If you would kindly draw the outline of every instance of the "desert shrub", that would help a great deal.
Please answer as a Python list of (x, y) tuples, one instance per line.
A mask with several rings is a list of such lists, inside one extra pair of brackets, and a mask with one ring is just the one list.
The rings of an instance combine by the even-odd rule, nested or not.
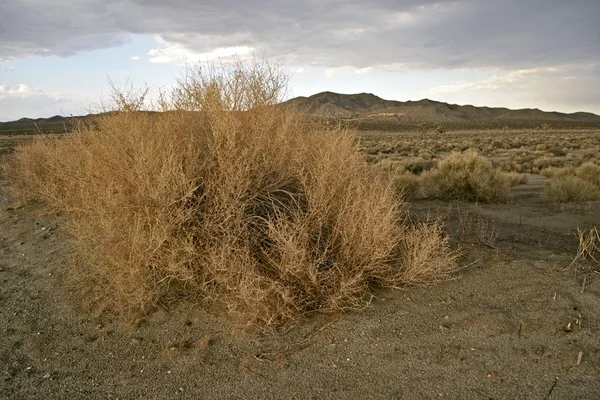
[(541, 157), (534, 160), (533, 165), (540, 170), (548, 168), (553, 167), (559, 168), (564, 166), (564, 159), (561, 157)]
[(567, 155), (567, 154), (566, 150), (561, 147), (557, 146), (553, 146), (548, 149), (548, 150), (553, 156), (558, 157), (563, 157)]
[(432, 160), (433, 156), (433, 152), (431, 150), (425, 149), (419, 149), (417, 153), (417, 156), (425, 160)]
[(576, 176), (568, 176), (549, 183), (542, 194), (542, 199), (547, 202), (556, 203), (576, 202), (596, 200), (600, 198), (600, 190), (591, 183)]
[(383, 173), (390, 176), (394, 176), (398, 171), (403, 169), (403, 166), (399, 161), (386, 158), (383, 159), (379, 160), (378, 165), (377, 163), (378, 168), (382, 170)]
[(580, 166), (575, 170), (575, 175), (581, 179), (590, 183), (596, 187), (596, 188), (600, 189), (600, 166), (590, 162), (586, 162)]
[(540, 171), (541, 175), (542, 175), (548, 178), (563, 178), (569, 176), (573, 176), (575, 173), (575, 168), (573, 167), (549, 167)]
[(425, 171), (432, 169), (435, 165), (435, 161), (428, 159), (428, 160), (421, 158), (411, 158), (404, 161), (403, 163), (405, 170), (413, 174), (419, 175)]
[(494, 169), (490, 160), (480, 155), (476, 151), (471, 150), (461, 153), (454, 153), (439, 162), (438, 167), (423, 174), (422, 181), (424, 192), (429, 197), (451, 200), (455, 199), (469, 201), (494, 202), (503, 200), (509, 192), (509, 182), (500, 171)]
[(521, 184), (526, 184), (528, 181), (528, 175), (524, 173), (511, 172), (510, 172), (503, 173), (504, 176), (509, 183), (511, 187), (514, 186)]
[(410, 200), (419, 197), (420, 185), (419, 180), (417, 176), (409, 172), (402, 172), (397, 174), (393, 177), (393, 181), (395, 190), (404, 198)]
[(125, 313), (145, 313), (160, 304), (183, 298), (220, 300), (242, 322), (265, 327), (291, 322), (310, 311), (330, 312), (365, 305), (365, 294), (373, 283), (386, 286), (426, 281), (453, 267), (453, 258), (438, 223), (410, 226), (403, 222), (402, 207), (390, 184), (370, 167), (359, 152), (353, 133), (339, 126), (325, 126), (309, 121), (293, 109), (273, 105), (280, 100), (284, 83), (278, 70), (262, 63), (236, 65), (187, 71), (168, 100), (162, 99), (162, 112), (120, 111), (100, 114), (92, 125), (79, 125), (74, 132), (61, 138), (40, 138), (15, 150), (11, 165), (15, 193), (25, 198), (41, 199), (62, 210), (80, 259), (79, 274), (89, 280), (104, 299)]

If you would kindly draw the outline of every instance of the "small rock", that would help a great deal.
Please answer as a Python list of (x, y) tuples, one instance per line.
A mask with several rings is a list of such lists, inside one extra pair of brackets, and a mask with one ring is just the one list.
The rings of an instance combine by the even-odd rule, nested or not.
[(581, 380), (576, 379), (571, 381), (570, 380), (570, 385), (573, 387), (579, 388), (584, 386), (585, 384), (585, 382)]
[(51, 375), (48, 373), (47, 373), (43, 375), (43, 378), (46, 379), (50, 378)]
[(540, 345), (539, 345), (535, 348), (534, 353), (538, 356), (543, 356), (545, 352), (545, 350), (544, 346)]
[(450, 330), (450, 326), (449, 326), (446, 324), (440, 324), (439, 327), (442, 330), (446, 331)]

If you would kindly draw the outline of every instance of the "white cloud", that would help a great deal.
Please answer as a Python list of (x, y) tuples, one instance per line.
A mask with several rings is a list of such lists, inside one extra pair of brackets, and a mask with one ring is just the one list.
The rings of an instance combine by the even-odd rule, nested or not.
[[(297, 65), (306, 65), (315, 60), (327, 68), (349, 65), (359, 68), (375, 65), (403, 63), (426, 69), (445, 68), (502, 68), (509, 70), (564, 63), (597, 61), (600, 53), (596, 16), (600, 14), (600, 2), (590, 0), (575, 0), (568, 2), (557, 0), (450, 1), (430, 0), (371, 0), (367, 8), (362, 0), (299, 0), (292, 2), (281, 2), (250, 0), (174, 0), (168, 3), (157, 0), (116, 0), (98, 3), (92, 0), (73, 0), (67, 4), (52, 0), (1, 0), (0, 13), (4, 16), (0, 42), (0, 60), (16, 59), (37, 55), (68, 56), (88, 51), (119, 46), (128, 41), (131, 35), (161, 35), (169, 44), (164, 48), (153, 49), (153, 62), (181, 61), (182, 55), (193, 59), (200, 53), (204, 59), (213, 53), (236, 47), (254, 48), (289, 59)], [(86, 21), (74, 25), (74, 21)]]
[(40, 90), (31, 90), (27, 85), (23, 84), (19, 84), (15, 86), (10, 87), (0, 83), (0, 98), (6, 98), (10, 96), (15, 96), (24, 97), (38, 94)]
[(578, 79), (574, 76), (564, 76), (569, 73), (567, 68), (547, 67), (534, 68), (511, 71), (507, 73), (494, 75), (487, 79), (469, 82), (465, 81), (460, 81), (450, 84), (437, 86), (430, 89), (429, 92), (434, 94), (468, 92), (486, 92), (522, 90), (537, 84), (548, 79)]
[(374, 70), (376, 68), (372, 67), (366, 67), (364, 68), (356, 69), (354, 72), (357, 74), (365, 74), (370, 72)]
[(333, 30), (332, 33), (333, 35), (344, 39), (348, 39), (357, 38), (365, 34), (366, 30), (367, 29), (360, 27), (362, 28), (345, 28), (338, 30)]
[(406, 12), (395, 12), (388, 17), (388, 21), (393, 25), (400, 27), (408, 27), (413, 26), (417, 24), (422, 17), (416, 13)]
[(136, 61), (140, 60), (140, 56), (133, 56), (129, 58), (129, 59), (133, 61)]
[(38, 88), (32, 88), (25, 84), (19, 84), (15, 86), (8, 86), (4, 84), (0, 84), (0, 121), (15, 120), (24, 117), (38, 118), (39, 117), (47, 117), (59, 114), (64, 115), (71, 113), (79, 113), (82, 108), (83, 99), (78, 99), (71, 95), (59, 93), (46, 93), (42, 90)]
[(220, 47), (208, 52), (198, 52), (188, 49), (183, 44), (168, 41), (158, 35), (153, 38), (158, 42), (161, 47), (149, 50), (148, 55), (148, 59), (150, 63), (171, 63), (177, 65), (183, 65), (188, 62), (199, 62), (212, 61), (217, 59), (224, 60), (236, 57), (241, 57), (249, 55), (254, 51), (254, 47), (244, 46), (240, 46)]
[(333, 78), (335, 76), (346, 74), (366, 74), (378, 68), (374, 67), (356, 68), (351, 66), (344, 66), (344, 67), (326, 68), (324, 72), (326, 78), (329, 79)]
[(523, 69), (506, 72), (499, 71), (488, 79), (473, 81), (460, 81), (449, 84), (436, 86), (428, 90), (426, 95), (446, 101), (451, 98), (477, 99), (490, 105), (499, 102), (505, 102), (509, 101), (519, 107), (538, 107), (550, 110), (558, 109), (568, 111), (593, 110), (599, 110), (597, 89), (600, 85), (600, 76), (597, 72), (600, 67), (597, 63), (585, 65), (568, 65)]

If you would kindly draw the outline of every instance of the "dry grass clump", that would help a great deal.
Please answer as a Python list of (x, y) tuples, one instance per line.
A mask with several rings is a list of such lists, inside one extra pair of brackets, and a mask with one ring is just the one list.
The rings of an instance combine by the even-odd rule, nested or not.
[(377, 163), (376, 166), (386, 180), (390, 181), (396, 193), (403, 199), (408, 200), (412, 200), (420, 196), (420, 186), (421, 188), (419, 177), (406, 169), (406, 165), (400, 161), (384, 158)]
[(503, 201), (510, 189), (510, 183), (501, 172), (495, 169), (490, 160), (480, 155), (474, 149), (459, 153), (453, 153), (440, 161), (437, 168), (426, 172), (422, 176), (422, 182), (424, 191), (427, 196), (447, 200), (457, 200), (487, 202)]
[(559, 169), (552, 169), (544, 173), (545, 176), (554, 178), (555, 180), (549, 183), (542, 194), (542, 199), (548, 202), (560, 203), (573, 202), (591, 201), (600, 199), (600, 166), (590, 162), (587, 162), (576, 168), (570, 167)]
[(395, 175), (393, 178), (393, 184), (396, 191), (404, 198), (408, 200), (412, 200), (420, 197), (420, 193), (421, 187), (419, 177), (409, 172), (405, 171)]
[(591, 201), (600, 199), (600, 190), (591, 183), (576, 176), (568, 176), (568, 177), (548, 183), (542, 194), (542, 199), (547, 202), (556, 203)]
[(597, 263), (600, 262), (600, 232), (594, 225), (588, 229), (581, 230), (577, 227), (577, 232), (579, 243), (577, 254), (569, 265), (570, 267), (581, 261), (592, 260)]
[(572, 167), (550, 167), (540, 170), (540, 174), (548, 178), (566, 178), (564, 177), (575, 175), (576, 168), (571, 166)]
[(146, 312), (161, 303), (185, 297), (222, 301), (243, 322), (265, 327), (293, 321), (309, 311), (331, 312), (363, 305), (368, 288), (374, 283), (387, 286), (426, 281), (454, 267), (454, 259), (438, 223), (410, 227), (403, 223), (401, 208), (391, 186), (362, 159), (352, 134), (341, 128), (315, 125), (293, 110), (272, 106), (280, 100), (284, 82), (279, 71), (264, 63), (241, 64), (191, 71), (183, 78), (169, 100), (162, 99), (163, 112), (115, 112), (99, 115), (93, 125), (81, 127), (60, 139), (42, 138), (17, 149), (13, 156), (14, 189), (24, 197), (44, 200), (64, 212), (86, 275), (124, 312)]
[(581, 165), (575, 170), (575, 175), (581, 179), (588, 182), (593, 185), (600, 190), (600, 165), (595, 164), (591, 162), (586, 162)]
[(525, 184), (527, 183), (529, 178), (527, 174), (523, 173), (511, 172), (504, 172), (503, 175), (508, 181), (510, 186), (515, 186), (521, 184)]

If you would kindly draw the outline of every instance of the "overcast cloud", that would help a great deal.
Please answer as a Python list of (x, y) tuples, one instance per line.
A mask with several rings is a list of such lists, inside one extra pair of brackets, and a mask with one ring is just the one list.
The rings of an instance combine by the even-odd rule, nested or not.
[(360, 73), (368, 73), (374, 69), (401, 70), (423, 70), (482, 69), (498, 71), (499, 76), (483, 82), (458, 82), (431, 89), (431, 93), (449, 93), (456, 91), (534, 90), (537, 96), (565, 97), (600, 111), (600, 97), (592, 87), (600, 80), (600, 0), (482, 0), (448, 1), (384, 0), (298, 0), (290, 1), (268, 0), (103, 0), (0, 0), (0, 62), (39, 56), (71, 57), (85, 52), (118, 47), (128, 42), (132, 34), (152, 35), (157, 45), (147, 53), (133, 56), (141, 62), (181, 64), (184, 59), (195, 61), (214, 58), (233, 53), (243, 54), (253, 51), (282, 58), (295, 67), (315, 66), (323, 68), (327, 78), (348, 67)]
[(600, 3), (596, 0), (571, 1), (555, 0), (450, 1), (376, 0), (364, 1), (319, 0), (271, 1), (247, 0), (177, 0), (173, 1), (153, 0), (72, 0), (3, 0), (0, 4), (0, 61), (36, 55), (52, 55), (67, 56), (86, 51), (117, 46), (127, 41), (128, 34), (156, 34), (167, 44), (198, 53), (206, 53), (218, 48), (245, 46), (283, 57), (299, 64), (315, 63), (329, 67), (352, 66), (359, 68), (384, 65), (397, 65), (421, 68), (487, 67), (518, 69), (569, 63), (597, 63), (600, 52)]

